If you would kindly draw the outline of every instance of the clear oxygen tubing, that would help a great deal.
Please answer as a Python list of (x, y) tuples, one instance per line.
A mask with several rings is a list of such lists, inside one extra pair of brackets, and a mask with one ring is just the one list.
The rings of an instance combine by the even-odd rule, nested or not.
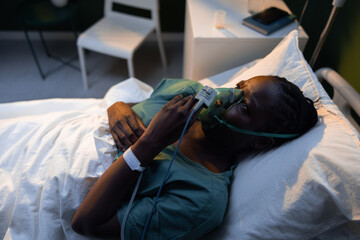
[(142, 175), (143, 177), (143, 172), (141, 172), (140, 176), (138, 178), (133, 192), (127, 208), (124, 214), (124, 216), (122, 220), (121, 227), (121, 239), (124, 240), (125, 240), (125, 227), (126, 221), (132, 205), (134, 200), (139, 186), (141, 181)]
[[(186, 122), (181, 135), (179, 139), (179, 142), (173, 155), (162, 182), (159, 188), (156, 198), (155, 198), (153, 203), (152, 208), (147, 219), (146, 224), (143, 231), (141, 240), (145, 240), (146, 232), (157, 203), (157, 201), (164, 185), (167, 179), (171, 167), (177, 153), (183, 137), (185, 134), (188, 125), (193, 115), (197, 110), (198, 108), (198, 103), (192, 111)], [(121, 225), (121, 240), (125, 240), (125, 226), (127, 218), (133, 203), (139, 187), (143, 173), (143, 171), (138, 178), (135, 187), (128, 205), (123, 217)]]

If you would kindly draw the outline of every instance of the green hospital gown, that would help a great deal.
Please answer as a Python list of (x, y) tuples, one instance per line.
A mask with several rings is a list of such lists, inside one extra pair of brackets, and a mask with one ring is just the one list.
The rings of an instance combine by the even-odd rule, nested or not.
[[(203, 166), (189, 159), (181, 153), (178, 152), (170, 171), (168, 179), (161, 193), (146, 236), (146, 240), (157, 239), (198, 239), (221, 223), (223, 219), (227, 205), (230, 180), (233, 171), (231, 170), (221, 173), (213, 173)], [(175, 150), (174, 146), (170, 145), (161, 152), (144, 172), (135, 200), (128, 216), (125, 228), (125, 240), (140, 239), (148, 216), (152, 207), (153, 202), (169, 164)], [(133, 108), (147, 126), (156, 113), (170, 100), (175, 96), (181, 93), (185, 96), (196, 94), (203, 86), (199, 83), (187, 80), (180, 80), (164, 79), (159, 84), (154, 91), (150, 98), (134, 106)], [(128, 204), (126, 201), (118, 210), (117, 214), (120, 223), (121, 223)], [(119, 156), (123, 153), (119, 151)]]

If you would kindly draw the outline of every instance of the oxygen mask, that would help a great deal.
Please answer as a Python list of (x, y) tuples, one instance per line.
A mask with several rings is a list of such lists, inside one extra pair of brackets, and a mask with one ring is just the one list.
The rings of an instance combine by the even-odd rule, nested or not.
[(206, 129), (212, 128), (219, 124), (218, 119), (221, 119), (227, 110), (231, 108), (234, 105), (239, 103), (243, 100), (244, 94), (242, 89), (228, 88), (215, 88), (216, 94), (214, 99), (208, 108), (203, 108), (198, 117), (201, 123), (203, 128)]
[(241, 103), (244, 98), (244, 93), (242, 89), (226, 88), (216, 88), (215, 90), (216, 94), (215, 98), (207, 108), (202, 109), (198, 117), (204, 130), (208, 130), (217, 126), (225, 126), (235, 132), (248, 135), (249, 135), (278, 138), (293, 138), (301, 135), (296, 133), (284, 134), (271, 133), (248, 130), (237, 127), (227, 122), (224, 118), (225, 112), (231, 108), (235, 105)]

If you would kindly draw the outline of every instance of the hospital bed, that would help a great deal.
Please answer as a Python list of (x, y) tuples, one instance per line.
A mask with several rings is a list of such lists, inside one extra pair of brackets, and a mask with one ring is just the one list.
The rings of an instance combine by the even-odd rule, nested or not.
[[(298, 47), (297, 31), (293, 31), (266, 57), (202, 80), (203, 85), (234, 87), (236, 82), (258, 75), (278, 75), (284, 77), (298, 85), (305, 95), (313, 100), (319, 116), (319, 121), (316, 126), (304, 135), (269, 152), (242, 160), (234, 171), (227, 211), (222, 224), (202, 239), (360, 239), (360, 134), (347, 118), (350, 103), (355, 111), (359, 114), (360, 99), (358, 93), (345, 83), (331, 70), (323, 69), (315, 74), (307, 63)], [(116, 147), (108, 129), (106, 108), (116, 101), (135, 102), (143, 100), (150, 96), (152, 88), (139, 80), (131, 78), (112, 87), (102, 99), (52, 99), (0, 104), (0, 239), (86, 239), (71, 230), (71, 217), (91, 187), (111, 164), (116, 152)], [(340, 87), (336, 91), (336, 100), (341, 102), (340, 106), (344, 113), (335, 105), (317, 79), (316, 75), (322, 79), (333, 81)]]

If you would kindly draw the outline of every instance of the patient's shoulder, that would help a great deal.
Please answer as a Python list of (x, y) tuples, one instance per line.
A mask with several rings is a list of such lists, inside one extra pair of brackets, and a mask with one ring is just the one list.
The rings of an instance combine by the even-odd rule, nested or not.
[(193, 95), (199, 91), (200, 91), (203, 86), (198, 82), (193, 81), (185, 79), (174, 79), (164, 78), (156, 87), (150, 98), (155, 99), (169, 100), (173, 98), (175, 96), (179, 94), (183, 94), (184, 96)]

